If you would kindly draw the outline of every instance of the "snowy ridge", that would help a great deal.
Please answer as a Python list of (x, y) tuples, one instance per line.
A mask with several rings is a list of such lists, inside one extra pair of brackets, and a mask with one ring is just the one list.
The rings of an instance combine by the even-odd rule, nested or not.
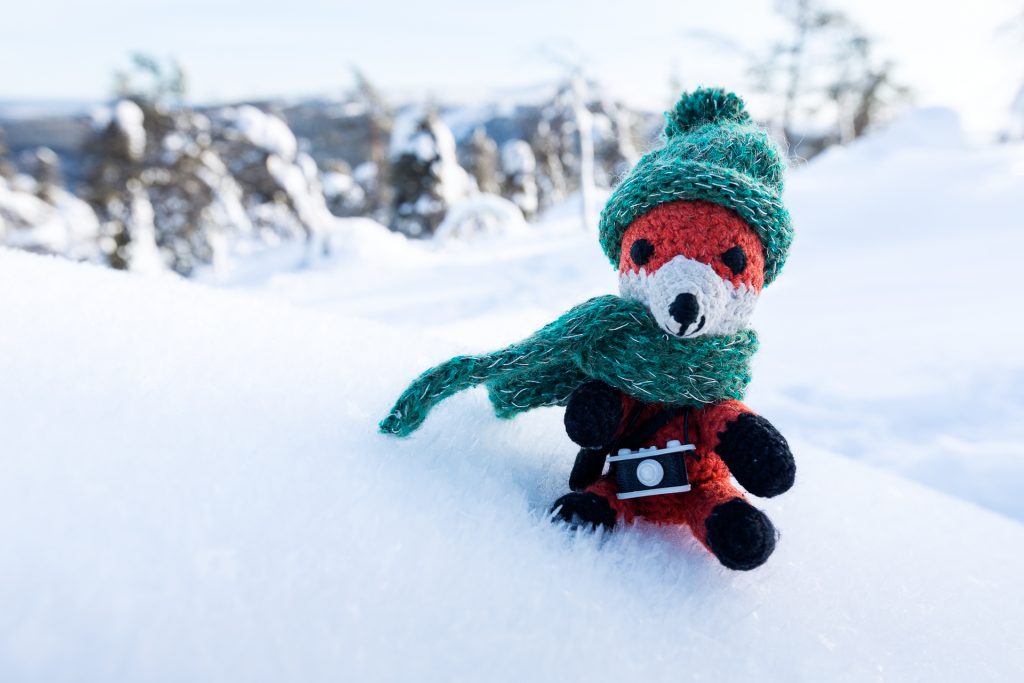
[(443, 404), (416, 439), (400, 442), (376, 435), (372, 426), (408, 376), (456, 349), (449, 343), (425, 340), (414, 346), (388, 328), (349, 317), (306, 311), (164, 279), (140, 280), (96, 268), (0, 251), (0, 287), (17, 283), (34, 297), (0, 302), (8, 334), (0, 337), (7, 402), (5, 474), (0, 480), (0, 603), (0, 674), (4, 680), (517, 680), (620, 680), (624, 676), (667, 678), (1005, 680), (1017, 669), (1015, 628), (1024, 607), (1021, 525), (797, 441), (801, 465), (797, 489), (765, 506), (784, 534), (776, 555), (763, 570), (750, 574), (728, 573), (680, 533), (640, 526), (607, 538), (569, 534), (545, 520), (546, 505), (563, 489), (573, 452), (552, 409), (510, 423), (494, 421), (482, 393), (462, 396)]

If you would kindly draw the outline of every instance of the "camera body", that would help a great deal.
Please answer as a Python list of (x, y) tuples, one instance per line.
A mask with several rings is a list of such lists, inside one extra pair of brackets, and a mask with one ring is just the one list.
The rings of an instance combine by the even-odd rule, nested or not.
[(634, 451), (627, 448), (620, 449), (616, 455), (609, 457), (608, 461), (614, 470), (618, 491), (617, 496), (620, 500), (690, 491), (691, 487), (685, 467), (685, 452), (697, 450), (694, 444), (683, 444), (676, 440), (670, 440), (664, 448), (650, 447)]

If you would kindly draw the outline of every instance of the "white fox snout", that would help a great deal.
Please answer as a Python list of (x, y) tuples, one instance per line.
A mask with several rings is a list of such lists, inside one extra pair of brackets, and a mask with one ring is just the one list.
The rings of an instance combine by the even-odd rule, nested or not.
[(710, 265), (682, 256), (676, 256), (652, 273), (647, 273), (643, 267), (637, 272), (630, 271), (620, 274), (620, 294), (624, 298), (641, 302), (651, 311), (659, 325), (668, 333), (688, 338), (704, 335), (732, 334), (746, 327), (756, 303), (758, 292), (744, 284), (737, 286), (719, 276)]

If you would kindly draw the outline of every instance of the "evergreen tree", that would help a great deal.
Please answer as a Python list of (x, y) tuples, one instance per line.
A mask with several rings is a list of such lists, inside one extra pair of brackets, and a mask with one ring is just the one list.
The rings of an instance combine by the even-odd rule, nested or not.
[(483, 126), (478, 126), (460, 150), (460, 159), (464, 168), (475, 181), (478, 190), (485, 193), (496, 194), (500, 191), (498, 177), (498, 150), (496, 142), (488, 136)]
[(332, 215), (342, 217), (359, 216), (368, 214), (367, 195), (364, 189), (355, 179), (351, 168), (346, 162), (339, 160), (334, 160), (327, 163), (322, 181), (327, 206)]
[(14, 177), (16, 170), (13, 164), (8, 157), (10, 153), (6, 139), (6, 134), (2, 127), (0, 127), (0, 179), (10, 180)]
[(502, 176), (502, 195), (517, 205), (527, 220), (534, 218), (539, 208), (538, 191), (536, 179), (536, 160), (529, 144), (522, 140), (510, 140), (502, 146), (501, 154)]
[(300, 152), (298, 140), (282, 118), (248, 105), (221, 110), (215, 118), (214, 147), (238, 188), (245, 214), (235, 222), (243, 224), (243, 232), (261, 240), (304, 239), (307, 245), (307, 263), (326, 249), (326, 240), (334, 221), (328, 209), (315, 161), (306, 153)]
[(185, 75), (175, 63), (166, 68), (148, 57), (135, 55), (132, 69), (118, 75), (118, 92), (125, 96), (112, 107), (110, 121), (99, 129), (86, 147), (91, 164), (85, 181), (85, 193), (101, 221), (105, 237), (103, 245), (112, 267), (137, 270), (157, 270), (168, 267), (184, 275), (213, 260), (213, 240), (218, 232), (231, 230), (233, 217), (229, 208), (231, 183), (223, 163), (212, 149), (211, 120), (183, 106)]
[(380, 181), (391, 174), (388, 166), (390, 158), (389, 142), (391, 138), (394, 124), (394, 113), (387, 101), (361, 70), (353, 68), (355, 88), (351, 99), (363, 109), (367, 120), (370, 152), (367, 160), (357, 166), (353, 173), (355, 179), (360, 185), (366, 197), (366, 205), (365, 214), (372, 216), (381, 222), (387, 222), (387, 216), (392, 203), (389, 185)]
[(433, 234), (451, 206), (467, 194), (468, 177), (457, 161), (455, 143), (451, 132), (432, 109), (419, 122), (406, 140), (398, 141), (392, 150), (390, 181), (393, 197), (392, 228), (410, 236), (421, 237)]
[(602, 94), (591, 101), (590, 110), (593, 116), (593, 124), (595, 151), (595, 166), (596, 182), (599, 187), (609, 188), (634, 165), (640, 156), (636, 144), (636, 117), (625, 105)]
[[(605, 95), (599, 85), (583, 78), (575, 67), (557, 90), (553, 99), (541, 108), (531, 142), (537, 164), (537, 178), (540, 206), (547, 207), (559, 201), (572, 192), (581, 191), (593, 200), (593, 187), (608, 188), (635, 163), (639, 156), (635, 143), (637, 136), (635, 117), (625, 106)], [(584, 219), (592, 223), (593, 215)]]
[(531, 142), (537, 162), (538, 169), (537, 173), (541, 207), (546, 208), (563, 199), (566, 195), (579, 189), (579, 155), (578, 130), (574, 105), (574, 96), (571, 80), (567, 80), (559, 86), (554, 97), (541, 109), (535, 131)]
[(51, 204), (55, 204), (64, 185), (60, 165), (60, 160), (54, 151), (45, 147), (40, 147), (33, 151), (28, 161), (29, 171), (36, 183), (36, 195)]
[(820, 0), (776, 0), (776, 10), (790, 28), (789, 38), (777, 43), (752, 68), (756, 88), (778, 100), (773, 123), (788, 144), (792, 155), (809, 158), (831, 144), (847, 142), (861, 136), (894, 108), (908, 100), (910, 90), (895, 80), (893, 62), (876, 58), (873, 42), (861, 28), (844, 14), (830, 8)]
[[(139, 180), (146, 143), (146, 133), (143, 125), (144, 113), (137, 104), (129, 100), (122, 100), (113, 107), (109, 123), (98, 129), (94, 137), (86, 144), (85, 151), (92, 162), (84, 186), (84, 197), (92, 205), (100, 220), (103, 237), (102, 246), (112, 267), (119, 269), (128, 269), (132, 262), (133, 250), (140, 251), (146, 248), (141, 245), (141, 241), (152, 239), (155, 248), (155, 239), (146, 226), (146, 219), (151, 214), (141, 203), (141, 184)], [(133, 238), (138, 240), (140, 244), (132, 246)]]

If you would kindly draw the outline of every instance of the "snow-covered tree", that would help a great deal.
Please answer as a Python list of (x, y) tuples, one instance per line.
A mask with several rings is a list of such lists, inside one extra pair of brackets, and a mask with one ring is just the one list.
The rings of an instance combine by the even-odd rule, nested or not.
[(579, 69), (574, 67), (548, 103), (541, 108), (531, 143), (537, 162), (537, 182), (541, 207), (547, 207), (559, 201), (569, 193), (579, 191), (581, 195), (584, 225), (596, 226), (594, 211), (597, 187), (607, 188), (636, 161), (639, 155), (636, 151), (632, 117), (626, 108), (603, 94), (599, 85), (583, 78)]
[(536, 176), (536, 160), (529, 144), (522, 140), (509, 140), (501, 148), (501, 169), (502, 173), (501, 194), (516, 204), (528, 220), (536, 216), (539, 206)]
[(295, 135), (281, 118), (247, 105), (223, 109), (216, 114), (216, 132), (214, 147), (240, 188), (244, 207), (253, 230), (265, 240), (304, 239), (309, 247), (309, 256), (314, 257), (334, 222), (326, 203), (316, 164), (308, 154), (301, 152)]
[(791, 153), (808, 158), (834, 142), (846, 142), (860, 136), (908, 98), (909, 90), (895, 78), (893, 62), (876, 57), (873, 41), (860, 27), (843, 13), (832, 9), (820, 0), (776, 0), (776, 11), (789, 27), (789, 37), (774, 44), (765, 56), (758, 58), (752, 69), (756, 87), (777, 101), (773, 123), (789, 144)]
[(372, 216), (382, 222), (387, 222), (387, 216), (391, 208), (390, 185), (380, 180), (391, 174), (388, 167), (390, 159), (389, 149), (394, 125), (394, 112), (385, 98), (361, 70), (356, 67), (353, 71), (355, 87), (351, 97), (352, 101), (360, 107), (367, 117), (370, 148), (369, 157), (354, 168), (353, 176), (366, 195), (366, 207), (365, 214)]
[(620, 102), (613, 100), (603, 93), (599, 93), (590, 104), (593, 120), (593, 130), (595, 149), (595, 170), (596, 182), (600, 187), (609, 188), (634, 165), (640, 156), (636, 142), (638, 121), (632, 111)]
[(156, 248), (152, 222), (152, 208), (144, 194), (140, 180), (147, 139), (142, 108), (131, 100), (121, 100), (112, 107), (108, 123), (99, 122), (94, 137), (86, 144), (86, 151), (91, 163), (84, 185), (84, 195), (95, 210), (100, 220), (103, 238), (101, 245), (112, 267), (122, 269), (152, 265), (152, 255)]
[(355, 179), (352, 168), (346, 162), (339, 160), (334, 160), (324, 164), (325, 168), (321, 178), (321, 182), (328, 208), (333, 215), (342, 217), (366, 215), (370, 211), (367, 202), (367, 193), (359, 182)]
[(118, 74), (117, 92), (124, 96), (111, 107), (108, 118), (98, 122), (95, 135), (86, 148), (89, 165), (84, 193), (100, 218), (104, 235), (102, 244), (112, 267), (150, 271), (168, 268), (187, 275), (198, 266), (214, 262), (216, 247), (227, 233), (245, 228), (246, 216), (240, 205), (241, 191), (213, 147), (214, 137), (210, 118), (184, 105), (184, 74), (176, 62), (166, 66), (144, 55), (135, 55), (131, 69)]
[(537, 173), (541, 207), (547, 207), (563, 199), (567, 194), (578, 190), (580, 186), (580, 139), (577, 119), (578, 110), (572, 79), (567, 79), (558, 88), (553, 98), (541, 108), (532, 143), (538, 167)]
[(239, 191), (223, 162), (212, 148), (211, 121), (204, 115), (186, 110), (165, 111), (145, 102), (142, 106), (130, 100), (121, 100), (114, 108), (114, 114), (93, 148), (98, 159), (88, 181), (93, 203), (104, 222), (112, 266), (148, 272), (168, 267), (182, 274), (189, 274), (198, 266), (212, 262), (218, 235), (240, 228)]
[(99, 225), (95, 214), (87, 204), (64, 188), (59, 170), (59, 160), (54, 152), (47, 148), (41, 148), (24, 156), (23, 162), (29, 173), (16, 174), (12, 165), (10, 174), (0, 176), (0, 244), (36, 252), (63, 256), (76, 260), (102, 261), (99, 249)]
[(187, 79), (184, 69), (180, 63), (173, 59), (164, 61), (145, 53), (135, 53), (131, 55), (129, 67), (115, 72), (115, 84), (114, 91), (117, 98), (149, 103), (152, 107), (164, 110), (181, 108), (184, 103), (187, 89)]
[(579, 143), (579, 181), (582, 212), (581, 216), (584, 227), (590, 229), (597, 229), (597, 218), (595, 214), (595, 173), (593, 116), (587, 105), (587, 86), (580, 75), (576, 74), (572, 80), (572, 103)]
[(584, 78), (577, 67), (573, 67), (550, 101), (541, 108), (531, 142), (537, 163), (537, 178), (540, 206), (545, 208), (561, 200), (569, 193), (578, 191), (586, 197), (584, 223), (593, 225), (596, 219), (588, 208), (595, 203), (595, 187), (609, 188), (639, 157), (636, 146), (638, 123), (626, 107), (606, 95), (600, 85)]
[(393, 197), (392, 228), (400, 232), (415, 237), (431, 235), (443, 220), (448, 209), (467, 194), (469, 183), (468, 176), (458, 163), (453, 135), (434, 110), (430, 110), (425, 116), (419, 117), (410, 133), (396, 128), (391, 150), (390, 181)]
[(16, 172), (14, 165), (8, 157), (10, 151), (7, 145), (6, 134), (2, 127), (0, 127), (0, 178), (9, 179), (13, 178)]
[(495, 194), (499, 192), (498, 165), (498, 148), (496, 142), (488, 136), (483, 126), (477, 126), (469, 138), (463, 144), (459, 150), (459, 155), (461, 163), (475, 183), (480, 192)]
[(53, 202), (64, 185), (58, 156), (53, 150), (46, 147), (40, 147), (33, 151), (28, 159), (29, 172), (37, 184), (37, 196), (46, 201)]

